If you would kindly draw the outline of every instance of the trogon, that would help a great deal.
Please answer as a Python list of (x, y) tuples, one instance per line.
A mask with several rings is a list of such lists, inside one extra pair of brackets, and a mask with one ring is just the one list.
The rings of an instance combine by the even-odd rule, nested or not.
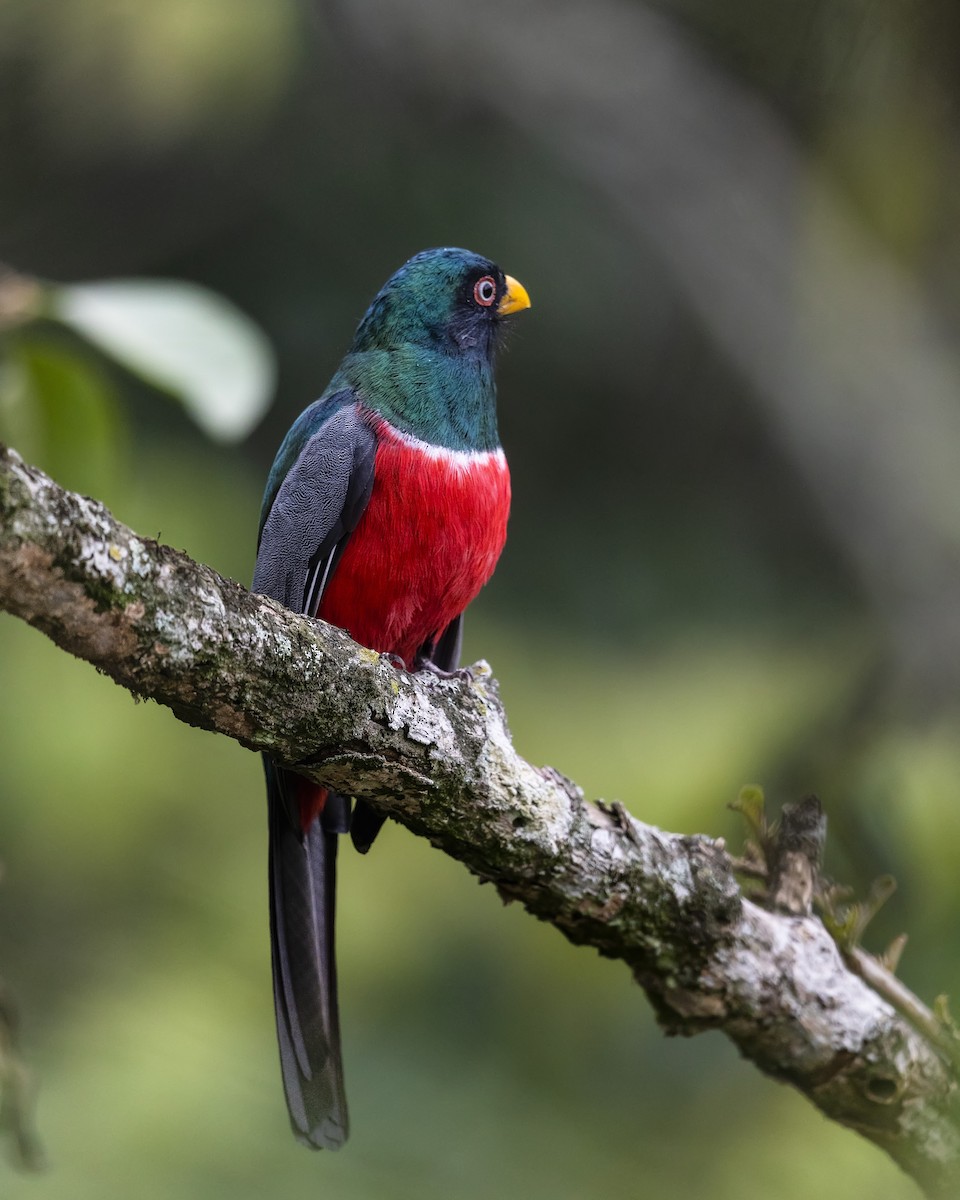
[[(279, 449), (268, 480), (262, 508), (253, 588), (300, 612), (342, 627), (358, 642), (416, 670), (452, 671), (458, 664), (464, 610), (491, 576), (505, 541), (511, 483), (497, 428), (494, 359), (500, 335), (508, 319), (531, 304), (525, 288), (486, 258), (462, 249), (441, 247), (416, 254), (391, 277), (372, 301), (341, 364), (323, 394), (298, 417)], [(348, 1135), (341, 1055), (334, 947), (335, 866), (339, 835), (348, 831), (361, 853), (369, 848), (384, 819), (369, 806), (315, 785), (265, 759), (269, 823), (270, 926), (275, 1010), (283, 1080), (291, 1123), (297, 1138), (313, 1148), (338, 1148)]]

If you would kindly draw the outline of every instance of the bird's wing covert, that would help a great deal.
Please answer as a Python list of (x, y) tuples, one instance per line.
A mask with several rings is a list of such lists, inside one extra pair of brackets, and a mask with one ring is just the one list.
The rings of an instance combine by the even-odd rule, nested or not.
[(279, 487), (263, 526), (252, 590), (275, 598), (294, 610), (315, 616), (324, 590), (350, 536), (367, 505), (373, 485), (376, 438), (355, 403), (338, 408), (308, 440)]

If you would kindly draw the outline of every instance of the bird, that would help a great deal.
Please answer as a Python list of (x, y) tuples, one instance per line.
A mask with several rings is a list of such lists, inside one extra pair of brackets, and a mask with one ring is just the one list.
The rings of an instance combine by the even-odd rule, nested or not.
[[(269, 474), (261, 510), (253, 591), (346, 630), (356, 642), (411, 670), (453, 674), (459, 663), (464, 611), (492, 574), (505, 542), (511, 492), (509, 472), (498, 432), (494, 368), (504, 326), (531, 304), (526, 288), (489, 259), (459, 247), (422, 250), (398, 269), (377, 293), (356, 329), (352, 343), (322, 395), (300, 414), (283, 440)], [(316, 785), (264, 756), (268, 806), (271, 963), (281, 1070), (291, 1127), (298, 1140), (313, 1149), (338, 1149), (348, 1137), (337, 993), (334, 929), (337, 841), (348, 831), (357, 850), (366, 853), (385, 819), (371, 806)]]

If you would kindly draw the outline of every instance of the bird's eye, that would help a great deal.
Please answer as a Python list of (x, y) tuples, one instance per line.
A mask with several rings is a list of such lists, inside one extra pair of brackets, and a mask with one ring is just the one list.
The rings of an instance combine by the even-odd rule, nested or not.
[(479, 305), (484, 307), (488, 307), (492, 305), (496, 297), (496, 283), (493, 277), (489, 276), (484, 276), (476, 282), (473, 292), (475, 302)]

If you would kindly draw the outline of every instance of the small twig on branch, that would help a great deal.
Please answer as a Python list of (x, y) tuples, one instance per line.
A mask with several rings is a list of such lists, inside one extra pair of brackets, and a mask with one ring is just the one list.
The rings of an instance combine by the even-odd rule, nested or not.
[(721, 842), (666, 833), (637, 821), (621, 806), (592, 803), (556, 771), (534, 768), (515, 753), (490, 669), (477, 668), (471, 681), (408, 675), (324, 623), (305, 619), (118, 523), (102, 505), (66, 491), (0, 447), (0, 608), (16, 614), (135, 693), (169, 706), (181, 720), (231, 737), (338, 791), (365, 797), (580, 944), (625, 961), (650, 998), (663, 1025), (674, 1034), (720, 1028), (765, 1073), (794, 1085), (827, 1115), (879, 1144), (934, 1197), (960, 1195), (960, 1137), (954, 1111), (957, 1079), (942, 1054), (846, 964), (823, 924), (809, 913), (804, 872), (790, 867), (800, 886), (782, 890), (783, 912), (765, 910), (742, 895)]
[(897, 1011), (953, 1064), (955, 1070), (960, 1068), (960, 1041), (953, 1030), (912, 992), (905, 985), (895, 974), (860, 946), (852, 946), (843, 951), (844, 957), (852, 968), (880, 995), (886, 999)]
[(11, 328), (35, 318), (40, 315), (43, 309), (43, 286), (36, 280), (16, 272), (0, 261), (0, 331)]

